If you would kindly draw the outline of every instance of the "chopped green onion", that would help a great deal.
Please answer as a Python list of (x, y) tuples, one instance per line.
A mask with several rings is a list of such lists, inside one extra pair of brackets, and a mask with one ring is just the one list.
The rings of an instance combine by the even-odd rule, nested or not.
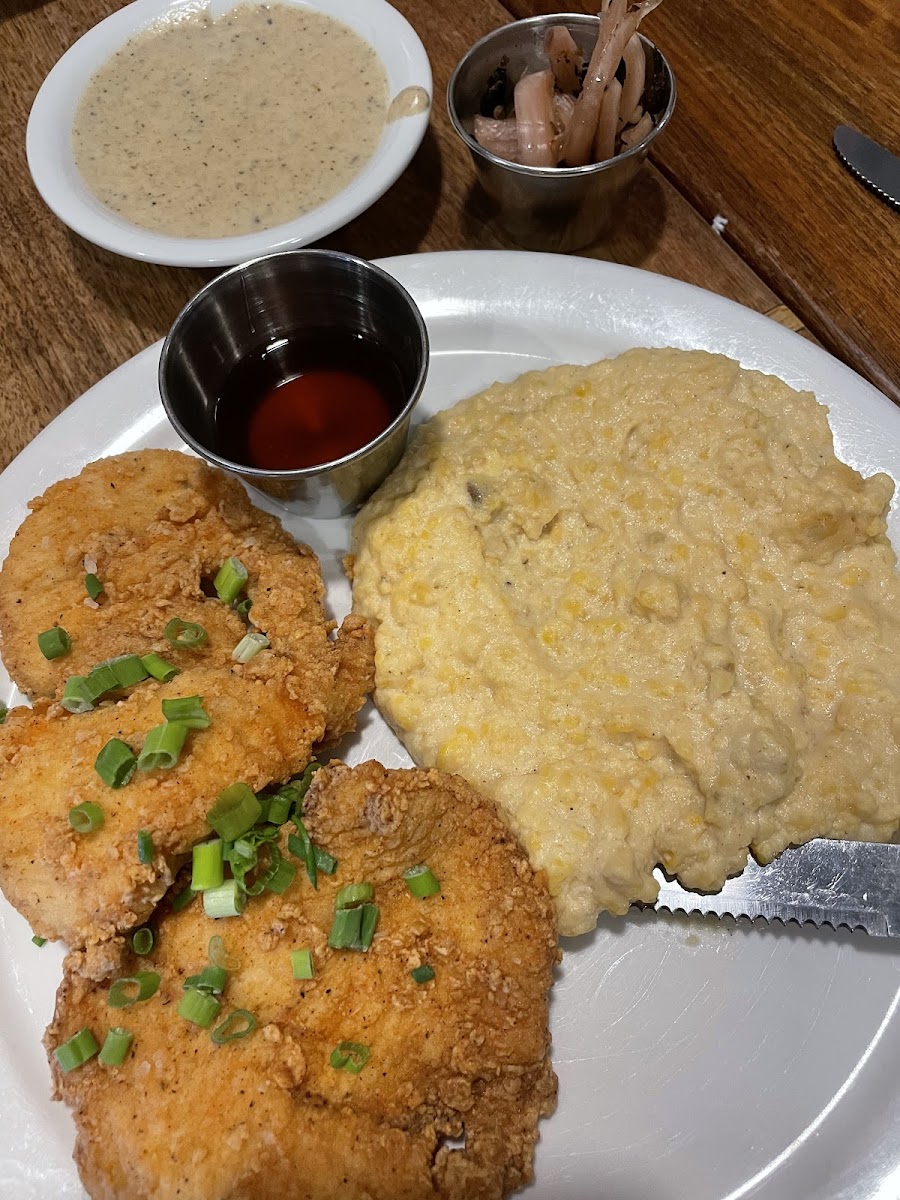
[(178, 1005), (177, 1012), (179, 1016), (202, 1028), (208, 1028), (220, 1011), (220, 1001), (209, 993), (192, 988), (186, 991)]
[(85, 681), (85, 687), (90, 698), (94, 703), (108, 693), (118, 689), (120, 685), (114, 671), (108, 663), (104, 662), (97, 665), (90, 670)]
[(95, 761), (95, 769), (106, 784), (113, 788), (119, 788), (129, 783), (136, 771), (138, 760), (129, 746), (123, 740), (114, 738), (107, 742), (100, 751)]
[(246, 783), (234, 783), (220, 792), (216, 803), (207, 815), (207, 822), (224, 841), (234, 841), (253, 827), (262, 813), (262, 806), (251, 788)]
[(221, 966), (211, 965), (204, 968), (200, 974), (188, 977), (183, 984), (183, 989), (187, 990), (192, 988), (209, 993), (221, 993), (227, 984), (228, 974), (227, 970)]
[(213, 935), (210, 939), (208, 945), (208, 955), (211, 965), (226, 967), (227, 957), (223, 940), (220, 935)]
[(241, 664), (249, 663), (264, 649), (269, 647), (269, 641), (265, 634), (255, 631), (251, 631), (242, 638), (232, 652), (232, 659)]
[(84, 1027), (79, 1032), (55, 1049), (54, 1054), (62, 1071), (68, 1072), (82, 1065), (98, 1053), (99, 1047), (91, 1031)]
[(149, 674), (140, 657), (135, 654), (126, 654), (108, 660), (106, 664), (112, 672), (120, 689), (132, 686), (147, 679)]
[(368, 1047), (362, 1044), (344, 1041), (340, 1043), (331, 1053), (329, 1061), (331, 1066), (335, 1069), (342, 1069), (352, 1074), (357, 1075), (361, 1072), (368, 1060), (370, 1052)]
[(403, 872), (403, 878), (411, 894), (417, 898), (426, 898), (439, 893), (441, 889), (440, 883), (426, 864), (420, 864)]
[(312, 951), (308, 948), (291, 951), (291, 958), (293, 977), (296, 980), (308, 980), (315, 977), (315, 971), (313, 962)]
[(178, 721), (168, 721), (153, 728), (147, 734), (137, 762), (138, 769), (145, 772), (157, 769), (166, 770), (176, 766), (189, 730), (188, 725)]
[(274, 795), (269, 798), (269, 806), (266, 818), (271, 823), (279, 826), (287, 822), (290, 817), (293, 806), (299, 799), (298, 790), (290, 785), (287, 785)]
[(273, 875), (266, 883), (267, 890), (280, 895), (284, 893), (293, 881), (296, 874), (296, 868), (286, 860), (281, 859)]
[(183, 911), (194, 899), (196, 894), (189, 885), (175, 896), (172, 902), (172, 910), (176, 913)]
[(145, 926), (136, 930), (131, 939), (131, 943), (134, 953), (142, 957), (147, 955), (152, 951), (155, 941), (153, 932), (150, 928)]
[(252, 606), (252, 601), (250, 598), (246, 598), (235, 605), (235, 610), (237, 614), (243, 618), (246, 618)]
[(34, 935), (31, 940), (33, 944), (39, 948), (46, 944), (47, 939), (38, 935)]
[(146, 865), (153, 863), (154, 853), (154, 847), (152, 837), (148, 830), (140, 830), (137, 835), (137, 852), (139, 864)]
[(205, 914), (209, 917), (215, 919), (240, 915), (246, 904), (246, 895), (234, 878), (226, 881), (218, 887), (206, 890), (203, 894), (203, 902)]
[(102, 808), (93, 802), (85, 801), (69, 810), (68, 817), (69, 824), (77, 833), (84, 834), (94, 832), (102, 828), (105, 818)]
[(306, 767), (301, 776), (294, 786), (296, 787), (299, 793), (300, 800), (304, 798), (309, 790), (314, 774), (322, 769), (322, 764), (318, 762), (313, 761)]
[(206, 630), (199, 624), (185, 621), (179, 618), (172, 618), (166, 625), (164, 629), (164, 635), (169, 644), (178, 648), (193, 650), (199, 649), (207, 641), (208, 637)]
[(153, 652), (141, 657), (142, 664), (150, 676), (159, 681), (168, 682), (181, 673), (179, 668), (167, 662), (157, 653)]
[(8, 706), (4, 703), (0, 703), (0, 725), (4, 724), (7, 718), (9, 711)]
[(107, 1001), (108, 1007), (119, 1008), (128, 1007), (135, 1003), (144, 1001), (152, 997), (159, 988), (160, 980), (160, 975), (152, 971), (139, 971), (132, 976), (118, 979), (110, 987)]
[(257, 1020), (253, 1014), (243, 1009), (235, 1009), (229, 1015), (211, 1034), (212, 1041), (218, 1045), (222, 1045), (245, 1038), (256, 1028)]
[(337, 859), (319, 846), (314, 846), (314, 852), (315, 862), (318, 870), (327, 875), (331, 875), (335, 873), (338, 863)]
[(39, 634), (37, 638), (37, 643), (40, 650), (45, 659), (52, 660), (65, 655), (71, 650), (71, 639), (63, 627), (54, 625), (52, 628)]
[(96, 574), (90, 573), (85, 575), (84, 580), (84, 585), (87, 593), (91, 600), (96, 601), (104, 590), (104, 585), (99, 579)]
[(230, 604), (234, 601), (247, 583), (248, 571), (241, 561), (234, 557), (229, 557), (224, 562), (215, 577), (213, 584), (218, 598), (225, 603)]
[(203, 891), (218, 887), (222, 884), (224, 879), (223, 856), (223, 841), (218, 838), (213, 840), (195, 845), (192, 852), (192, 869), (191, 886), (194, 891)]
[(67, 712), (78, 714), (90, 711), (94, 708), (94, 702), (96, 698), (85, 677), (79, 676), (67, 677), (60, 703)]
[(372, 884), (365, 882), (345, 885), (337, 893), (334, 903), (335, 909), (342, 909), (351, 908), (371, 900), (374, 893)]
[(360, 932), (359, 936), (349, 948), (355, 950), (366, 952), (370, 949), (381, 910), (377, 905), (366, 903), (359, 908), (361, 916)]
[(109, 1029), (99, 1056), (99, 1062), (104, 1065), (113, 1066), (121, 1065), (124, 1061), (132, 1044), (133, 1036), (129, 1030), (119, 1027), (114, 1027)]
[(361, 929), (362, 913), (360, 908), (340, 909), (335, 912), (333, 923), (329, 934), (328, 945), (333, 949), (349, 949), (359, 941)]
[(419, 984), (423, 984), (432, 980), (435, 978), (435, 971), (429, 964), (424, 964), (410, 971), (411, 976), (415, 983)]
[(201, 696), (191, 696), (182, 698), (163, 699), (161, 703), (162, 712), (167, 722), (176, 722), (181, 723), (192, 729), (206, 729), (210, 724), (210, 718), (203, 708)]
[(317, 865), (314, 848), (304, 825), (299, 816), (295, 813), (293, 820), (298, 833), (289, 835), (287, 844), (289, 852), (304, 861), (308, 877), (315, 890), (318, 886)]

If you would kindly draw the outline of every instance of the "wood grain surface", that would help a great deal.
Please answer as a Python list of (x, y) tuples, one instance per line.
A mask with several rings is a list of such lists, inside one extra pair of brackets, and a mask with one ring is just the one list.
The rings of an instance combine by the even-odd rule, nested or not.
[[(900, 1), (884, 0), (666, 0), (641, 27), (668, 56), (679, 84), (676, 116), (655, 147), (654, 160), (705, 218), (723, 214), (729, 221), (724, 236), (826, 346), (900, 403), (900, 356), (898, 282), (900, 215), (855, 180), (841, 165), (831, 146), (836, 124), (852, 125), (900, 154)], [(508, 0), (507, 6), (518, 17), (559, 10), (553, 0)], [(575, 11), (597, 11), (597, 0), (566, 0)]]
[[(119, 6), (108, 0), (0, 0), (0, 159), (4, 175), (0, 198), (0, 467), (6, 464), (48, 421), (107, 372), (165, 333), (182, 305), (212, 273), (141, 264), (103, 251), (68, 231), (45, 206), (30, 181), (25, 156), (25, 128), (32, 99), (53, 63), (82, 33)], [(495, 1), (398, 0), (397, 5), (417, 28), (431, 59), (435, 78), (435, 104), (430, 130), (410, 169), (380, 202), (324, 244), (370, 257), (424, 251), (511, 246), (502, 234), (486, 225), (468, 153), (451, 130), (443, 99), (450, 71), (468, 47), (481, 35), (511, 19), (508, 11)], [(584, 253), (668, 274), (709, 288), (765, 313), (776, 308), (785, 298), (772, 292), (742, 257), (711, 231), (705, 214), (701, 215), (661, 173), (649, 167), (640, 178), (623, 218), (610, 238)]]

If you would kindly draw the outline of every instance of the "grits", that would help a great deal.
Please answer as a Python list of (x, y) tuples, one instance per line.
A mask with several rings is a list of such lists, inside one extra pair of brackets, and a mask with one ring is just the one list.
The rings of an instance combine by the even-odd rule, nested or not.
[(811, 396), (720, 356), (672, 350), (639, 350), (587, 367), (557, 367), (490, 388), (428, 421), (401, 465), (360, 513), (355, 526), (354, 607), (376, 622), (377, 704), (419, 764), (458, 772), (496, 801), (551, 884), (563, 935), (593, 928), (599, 909), (622, 914), (633, 901), (653, 901), (657, 863), (692, 889), (714, 890), (746, 864), (748, 847), (763, 861), (815, 835), (887, 840), (900, 824), (900, 578), (885, 529), (894, 483), (883, 473), (867, 479), (836, 459), (825, 409)]

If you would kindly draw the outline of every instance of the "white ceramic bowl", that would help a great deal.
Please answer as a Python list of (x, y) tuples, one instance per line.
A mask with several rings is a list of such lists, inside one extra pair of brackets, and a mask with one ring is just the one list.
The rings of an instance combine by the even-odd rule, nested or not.
[[(431, 109), (388, 122), (375, 153), (351, 183), (331, 200), (289, 222), (251, 234), (209, 239), (168, 236), (128, 222), (101, 203), (90, 191), (76, 167), (71, 148), (71, 127), (78, 102), (93, 73), (129, 39), (171, 12), (204, 11), (217, 18), (245, 0), (137, 0), (96, 25), (65, 53), (47, 76), (32, 106), (26, 134), (28, 164), (36, 187), (51, 210), (74, 231), (98, 245), (128, 257), (161, 264), (201, 267), (229, 265), (269, 253), (309, 244), (347, 223), (375, 202), (400, 176), (422, 141)], [(382, 0), (276, 0), (321, 12), (342, 21), (373, 46), (386, 69), (390, 99), (407, 87), (420, 87), (432, 96), (432, 78), (428, 57), (415, 30), (398, 11)]]

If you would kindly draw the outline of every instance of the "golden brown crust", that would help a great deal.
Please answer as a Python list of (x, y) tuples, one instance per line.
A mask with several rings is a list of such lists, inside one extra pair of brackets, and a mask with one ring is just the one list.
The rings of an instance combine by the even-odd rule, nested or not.
[[(133, 1051), (121, 1068), (105, 1068), (95, 1061), (65, 1076), (53, 1065), (56, 1094), (73, 1107), (78, 1133), (76, 1159), (86, 1188), (93, 1198), (209, 1200), (422, 1200), (497, 1200), (529, 1181), (538, 1119), (553, 1108), (556, 1082), (549, 1063), (548, 994), (558, 953), (549, 892), (489, 803), (458, 779), (424, 771), (388, 771), (375, 762), (352, 769), (335, 764), (315, 777), (306, 813), (310, 836), (339, 859), (338, 871), (313, 890), (300, 870), (285, 895), (252, 899), (241, 919), (207, 921), (198, 902), (180, 913), (156, 917), (158, 945), (149, 959), (126, 954), (123, 970), (156, 969), (163, 978), (158, 995), (110, 1019), (105, 988), (77, 973), (82, 961), (70, 955), (46, 1042), (49, 1051), (85, 1025), (101, 1040), (109, 1024), (119, 1021), (134, 1033)], [(175, 1014), (183, 977), (204, 967), (210, 933), (222, 935), (228, 955), (240, 960), (227, 985), (222, 1015), (239, 1006), (257, 1014), (260, 1027), (245, 1040), (221, 1047)], [(372, 881), (380, 911), (378, 931), (369, 954), (327, 949), (336, 888), (360, 879)], [(441, 896), (416, 901), (401, 879), (403, 869), (427, 861), (443, 885)], [(370, 1060), (358, 1077), (331, 1068), (328, 1054), (343, 1039), (368, 1045)], [(315, 953), (316, 979), (302, 983), (291, 976), (290, 950), (306, 946)], [(436, 969), (435, 981), (417, 986), (408, 972), (426, 961)], [(442, 1144), (466, 1131), (464, 1150)]]

